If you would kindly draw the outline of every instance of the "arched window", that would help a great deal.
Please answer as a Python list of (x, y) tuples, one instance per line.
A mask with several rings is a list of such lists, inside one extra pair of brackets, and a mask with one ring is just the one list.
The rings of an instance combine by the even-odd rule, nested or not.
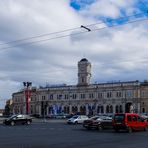
[(69, 106), (65, 106), (64, 109), (64, 113), (69, 114)]
[(77, 106), (72, 106), (72, 113), (76, 114), (78, 111)]
[(105, 107), (101, 106), (101, 113), (104, 113), (104, 108)]
[(106, 108), (106, 113), (109, 113), (109, 105), (107, 105)]
[(84, 115), (86, 114), (86, 107), (85, 106), (81, 106), (80, 109), (80, 113)]
[(97, 112), (98, 114), (101, 113), (101, 106), (98, 106), (97, 108)]
[(145, 108), (142, 108), (142, 113), (145, 113)]
[(114, 106), (110, 105), (110, 113), (113, 113), (113, 107)]
[(116, 113), (119, 113), (119, 108), (117, 104), (115, 108)]
[(122, 107), (122, 105), (120, 105), (119, 110), (120, 114), (121, 113), (123, 112)]

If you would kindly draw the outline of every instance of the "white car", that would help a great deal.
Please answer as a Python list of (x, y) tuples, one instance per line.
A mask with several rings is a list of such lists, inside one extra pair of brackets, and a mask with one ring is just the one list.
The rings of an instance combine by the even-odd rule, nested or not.
[(81, 124), (85, 121), (83, 120), (87, 120), (89, 118), (85, 115), (76, 115), (74, 116), (66, 121), (68, 122), (66, 123), (71, 124), (76, 124), (81, 123)]

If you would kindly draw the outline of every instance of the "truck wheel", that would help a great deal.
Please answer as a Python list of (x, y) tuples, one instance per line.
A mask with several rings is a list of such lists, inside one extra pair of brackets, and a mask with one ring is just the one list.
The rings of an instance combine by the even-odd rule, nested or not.
[(145, 131), (147, 131), (147, 127), (145, 125), (144, 130)]
[(132, 133), (132, 128), (130, 127), (128, 127), (128, 133)]
[(119, 131), (119, 130), (120, 129), (116, 128), (114, 129), (117, 134)]

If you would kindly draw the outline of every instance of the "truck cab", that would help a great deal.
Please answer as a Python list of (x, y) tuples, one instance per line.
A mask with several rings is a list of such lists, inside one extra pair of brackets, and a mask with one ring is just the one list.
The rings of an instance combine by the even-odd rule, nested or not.
[(118, 113), (120, 114), (115, 114), (113, 120), (113, 126), (115, 131), (118, 132), (120, 131), (118, 130), (125, 130), (130, 133), (133, 131), (138, 131), (142, 130), (146, 131), (147, 127), (145, 126), (147, 126), (145, 121), (140, 117), (141, 116), (135, 113)]

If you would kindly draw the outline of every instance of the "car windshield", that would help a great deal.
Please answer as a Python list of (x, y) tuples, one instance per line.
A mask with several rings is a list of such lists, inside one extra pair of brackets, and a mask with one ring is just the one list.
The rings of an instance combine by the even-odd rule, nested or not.
[(115, 121), (123, 121), (125, 117), (125, 115), (121, 114), (123, 115), (115, 115), (114, 118)]
[(17, 116), (18, 115), (13, 115), (8, 119), (11, 119)]
[(100, 117), (98, 116), (94, 116), (89, 119), (93, 120), (96, 120)]
[(75, 119), (79, 117), (77, 116), (73, 116), (74, 117), (71, 117)]

